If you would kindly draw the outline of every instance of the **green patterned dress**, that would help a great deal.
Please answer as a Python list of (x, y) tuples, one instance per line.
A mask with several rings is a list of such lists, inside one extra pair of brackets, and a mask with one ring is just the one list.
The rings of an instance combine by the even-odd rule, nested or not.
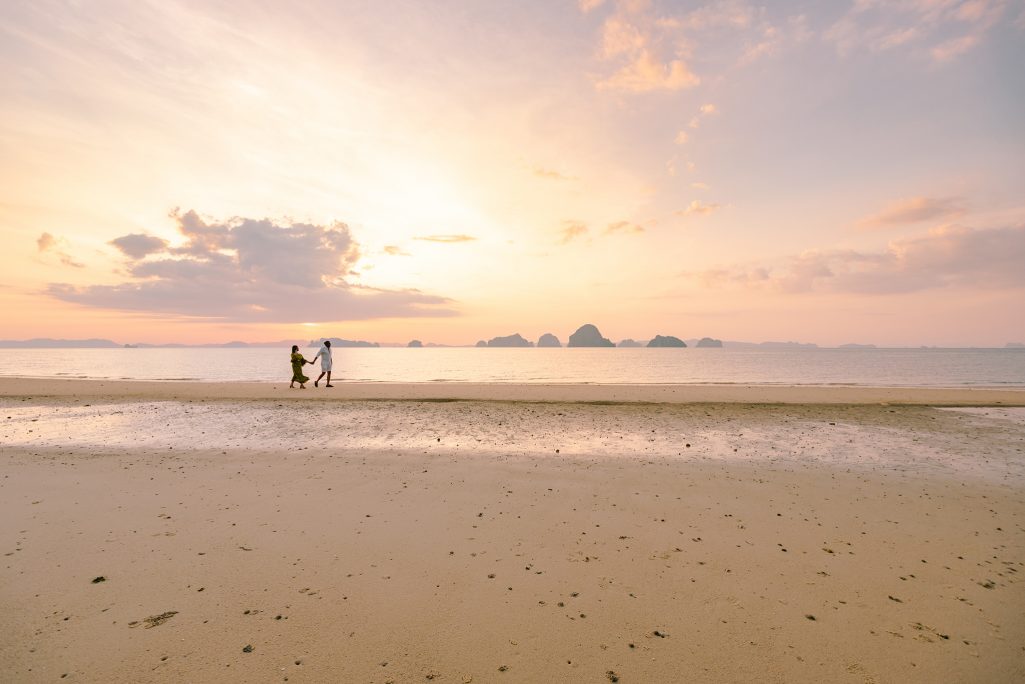
[(291, 362), (293, 373), (292, 382), (298, 382), (301, 384), (308, 382), (309, 378), (303, 374), (302, 369), (304, 362), (304, 358), (299, 352), (291, 353)]

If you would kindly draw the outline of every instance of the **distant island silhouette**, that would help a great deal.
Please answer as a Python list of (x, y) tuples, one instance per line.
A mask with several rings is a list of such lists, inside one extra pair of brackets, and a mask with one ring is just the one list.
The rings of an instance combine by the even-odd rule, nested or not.
[(518, 332), (511, 335), (491, 338), (486, 344), (487, 347), (533, 347), (533, 343), (522, 337)]
[(554, 334), (546, 333), (540, 336), (536, 346), (548, 348), (561, 347), (562, 345), (559, 339)]
[(657, 335), (649, 341), (647, 345), (648, 348), (686, 348), (687, 344), (682, 340), (674, 336), (667, 336)]
[(315, 340), (311, 340), (308, 347), (319, 347), (326, 341), (330, 341), (332, 347), (347, 348), (377, 348), (381, 346), (378, 342), (354, 341), (333, 337), (328, 338), (320, 338)]
[(707, 337), (703, 337), (695, 343), (695, 346), (699, 348), (723, 348), (723, 342), (720, 340)]
[(603, 337), (597, 327), (592, 324), (586, 324), (578, 328), (569, 338), (567, 347), (616, 347), (608, 338)]
[[(32, 338), (21, 340), (0, 340), (0, 349), (192, 349), (215, 348), (233, 349), (256, 348), (287, 348), (296, 343), (295, 339), (259, 342), (233, 341), (218, 343), (122, 343), (103, 338), (70, 339), (56, 338)], [(308, 342), (308, 347), (319, 347), (324, 340), (330, 340), (333, 347), (344, 348), (469, 347), (563, 347), (558, 337), (551, 333), (545, 333), (534, 343), (517, 333), (509, 336), (491, 338), (498, 341), (493, 345), (483, 339), (473, 344), (450, 345), (414, 340), (408, 343), (355, 340), (333, 337), (313, 339)], [(758, 343), (732, 340), (722, 340), (708, 337), (683, 339), (672, 336), (662, 336), (680, 340), (690, 347), (763, 350), (870, 349), (879, 349), (878, 345), (849, 343), (831, 347), (821, 347), (817, 344), (792, 341), (767, 341)], [(571, 337), (566, 347), (608, 347), (633, 348), (649, 346), (651, 340), (623, 339), (616, 345), (602, 335), (594, 324), (584, 324)], [(947, 347), (923, 345), (910, 345), (882, 348), (913, 349), (969, 348), (986, 349), (1025, 349), (1025, 342), (1008, 342), (1001, 346), (963, 346)], [(650, 345), (656, 347), (665, 345)]]

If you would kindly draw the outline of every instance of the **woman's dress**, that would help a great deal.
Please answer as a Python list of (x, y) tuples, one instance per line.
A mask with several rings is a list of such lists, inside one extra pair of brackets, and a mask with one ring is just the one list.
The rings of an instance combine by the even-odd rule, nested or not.
[(291, 354), (291, 362), (293, 373), (292, 382), (298, 382), (301, 384), (308, 382), (309, 378), (303, 374), (302, 370), (304, 359), (300, 353), (296, 352)]

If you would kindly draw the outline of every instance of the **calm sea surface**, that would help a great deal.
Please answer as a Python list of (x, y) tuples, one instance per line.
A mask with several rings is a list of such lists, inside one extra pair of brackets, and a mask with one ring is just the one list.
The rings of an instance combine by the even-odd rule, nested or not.
[[(1025, 349), (734, 350), (730, 349), (549, 349), (407, 348), (334, 349), (334, 378), (341, 380), (385, 382), (619, 383), (640, 384), (834, 384), (880, 386), (942, 386), (1025, 387)], [(291, 379), (288, 349), (249, 348), (129, 349), (0, 349), (0, 375), (13, 376), (219, 381), (278, 381)], [(319, 375), (319, 367), (307, 367), (307, 375)], [(316, 349), (302, 350), (311, 359)]]

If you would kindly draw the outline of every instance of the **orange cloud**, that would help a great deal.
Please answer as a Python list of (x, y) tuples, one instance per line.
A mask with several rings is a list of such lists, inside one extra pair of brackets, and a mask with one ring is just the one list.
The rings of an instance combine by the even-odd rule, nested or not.
[(558, 171), (537, 166), (533, 168), (533, 174), (538, 177), (547, 178), (555, 180), (575, 180), (575, 177), (563, 174)]
[(644, 227), (628, 221), (620, 221), (609, 224), (604, 231), (605, 234), (611, 234), (619, 232), (631, 233), (635, 234), (644, 232)]
[(700, 83), (700, 78), (692, 72), (682, 60), (674, 60), (664, 63), (653, 56), (649, 50), (643, 50), (635, 59), (608, 78), (597, 83), (597, 88), (604, 91), (619, 90), (631, 92), (648, 92), (662, 90), (675, 91), (694, 87)]
[(741, 266), (683, 274), (709, 286), (765, 286), (785, 292), (825, 291), (879, 295), (950, 287), (973, 289), (1025, 288), (1025, 270), (1020, 267), (1025, 261), (1025, 226), (979, 229), (952, 225), (932, 230), (923, 235), (892, 242), (880, 251), (863, 252), (846, 249), (813, 249), (790, 257), (776, 268)]
[(697, 215), (702, 216), (711, 214), (720, 209), (721, 205), (714, 203), (704, 203), (699, 200), (695, 200), (690, 203), (686, 209), (676, 212), (679, 215)]
[(931, 53), (934, 59), (939, 62), (948, 62), (972, 49), (979, 41), (979, 35), (968, 35), (946, 41), (932, 48)]
[(418, 236), (413, 238), (414, 240), (442, 243), (457, 243), (474, 241), (478, 238), (463, 234), (441, 234), (439, 235)]
[(897, 200), (886, 207), (879, 213), (863, 220), (858, 224), (867, 228), (875, 228), (895, 225), (915, 223), (942, 218), (949, 218), (961, 215), (965, 212), (961, 202), (958, 198), (932, 198), (919, 196)]
[(60, 261), (64, 265), (76, 268), (84, 268), (84, 264), (74, 260), (67, 252), (68, 242), (63, 238), (57, 238), (47, 232), (43, 232), (37, 240), (37, 249), (39, 253), (53, 253)]
[(577, 238), (587, 234), (588, 228), (584, 223), (577, 221), (564, 221), (564, 226), (561, 231), (562, 238), (560, 239), (561, 244), (567, 244)]

